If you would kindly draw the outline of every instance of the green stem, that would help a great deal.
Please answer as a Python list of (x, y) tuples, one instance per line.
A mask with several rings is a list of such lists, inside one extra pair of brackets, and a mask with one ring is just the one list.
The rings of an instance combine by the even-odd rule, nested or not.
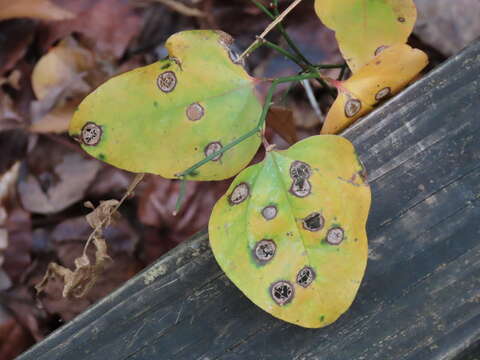
[(340, 82), (343, 78), (347, 69), (347, 65), (348, 64), (344, 63), (340, 72), (339, 77), (338, 75), (338, 79)]
[(180, 185), (179, 194), (176, 203), (175, 209), (173, 213), (173, 216), (175, 216), (179, 213), (181, 206), (182, 206), (186, 191), (186, 180), (183, 176), (180, 180)]
[[(288, 45), (298, 58), (302, 60), (305, 65), (312, 66), (309, 60), (305, 57), (297, 46), (287, 33), (282, 23), (277, 24), (277, 29), (278, 29)], [(273, 20), (279, 15), (278, 6), (278, 1), (274, 1), (273, 6), (274, 4), (274, 13), (270, 12), (264, 5), (259, 2), (255, 0), (250, 0), (269, 17)]]
[(314, 65), (315, 68), (320, 69), (331, 69), (344, 68), (344, 64), (320, 64), (318, 65)]
[(208, 156), (204, 159), (198, 162), (186, 170), (176, 176), (182, 179), (185, 179), (196, 172), (196, 170), (216, 157), (222, 154), (235, 146), (245, 140), (261, 131), (263, 129), (268, 112), (271, 105), (272, 99), (276, 88), (279, 84), (289, 82), (305, 80), (305, 79), (320, 78), (321, 75), (317, 73), (308, 73), (295, 76), (280, 78), (273, 80), (266, 97), (260, 118), (257, 124), (257, 126), (245, 134), (225, 146), (220, 150)]
[(261, 42), (268, 47), (274, 50), (293, 61), (294, 62), (304, 70), (308, 70), (308, 66), (304, 65), (302, 62), (302, 60), (298, 58), (294, 55), (284, 49), (276, 44), (264, 39), (262, 39)]

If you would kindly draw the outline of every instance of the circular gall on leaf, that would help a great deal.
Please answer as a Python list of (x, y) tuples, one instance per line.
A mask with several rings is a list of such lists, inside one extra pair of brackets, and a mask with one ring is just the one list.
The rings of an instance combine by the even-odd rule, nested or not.
[[(251, 301), (277, 318), (308, 328), (318, 328), (330, 324), (349, 308), (356, 294), (365, 270), (368, 253), (367, 239), (365, 230), (371, 199), (370, 189), (364, 178), (365, 171), (356, 154), (352, 144), (342, 137), (328, 135), (311, 137), (297, 143), (286, 151), (270, 151), (263, 162), (246, 168), (235, 179), (227, 192), (215, 205), (209, 224), (210, 243), (216, 260), (229, 278)], [(296, 192), (303, 187), (309, 189), (300, 196)]]

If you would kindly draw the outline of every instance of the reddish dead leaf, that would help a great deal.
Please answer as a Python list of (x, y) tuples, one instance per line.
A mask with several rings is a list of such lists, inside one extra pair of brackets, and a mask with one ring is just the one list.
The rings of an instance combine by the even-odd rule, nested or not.
[(288, 108), (277, 106), (271, 106), (267, 115), (266, 124), (273, 129), (286, 141), (290, 144), (294, 144), (297, 140), (297, 135), (296, 131), (295, 122), (292, 110)]
[(22, 127), (22, 118), (15, 107), (13, 101), (9, 95), (0, 89), (0, 131), (10, 130), (15, 129)]
[(130, 42), (139, 32), (142, 21), (141, 17), (135, 9), (133, 2), (122, 0), (100, 0), (96, 1), (86, 0), (82, 0), (78, 3), (83, 3), (75, 19), (46, 24), (46, 39), (44, 42), (47, 48), (59, 39), (63, 39), (68, 35), (74, 32), (80, 35), (83, 42), (96, 53), (105, 58), (120, 58)]
[(206, 226), (213, 206), (218, 199), (226, 190), (230, 181), (210, 182), (191, 182), (187, 183), (185, 198), (180, 212), (175, 216), (172, 215), (177, 200), (180, 182), (176, 181), (163, 179), (157, 176), (147, 176), (145, 182), (143, 190), (139, 194), (138, 218), (143, 224), (162, 229), (162, 236), (160, 236), (159, 241), (172, 241), (179, 243), (200, 230)]
[(0, 38), (0, 75), (13, 68), (13, 67), (25, 54), (29, 45), (32, 42), (36, 25), (34, 21), (26, 19), (17, 19), (0, 22), (0, 34), (3, 34)]
[(0, 359), (7, 360), (13, 359), (20, 354), (35, 342), (30, 334), (11, 313), (7, 312), (0, 304)]
[(7, 209), (8, 218), (5, 225), (8, 232), (8, 246), (4, 253), (5, 260), (3, 266), (4, 269), (14, 284), (18, 284), (24, 272), (31, 263), (32, 238), (31, 229), (31, 223), (30, 214), (19, 207), (15, 207), (14, 209)]
[(56, 5), (49, 0), (17, 0), (13, 1), (9, 0), (0, 0), (0, 20), (5, 20), (15, 18), (27, 18), (38, 19), (48, 21), (56, 21), (74, 18), (74, 14)]

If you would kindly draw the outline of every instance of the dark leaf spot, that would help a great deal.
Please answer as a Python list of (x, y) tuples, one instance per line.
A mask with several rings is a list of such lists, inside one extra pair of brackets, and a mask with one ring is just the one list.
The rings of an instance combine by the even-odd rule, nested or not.
[(391, 92), (391, 88), (390, 87), (386, 87), (380, 90), (376, 93), (375, 98), (378, 102), (379, 101), (389, 96)]
[(298, 178), (300, 179), (294, 180), (293, 179), (292, 185), (290, 189), (290, 192), (294, 195), (301, 198), (305, 197), (309, 195), (311, 191), (311, 185), (309, 181), (304, 179)]
[(284, 280), (273, 283), (270, 289), (270, 291), (272, 298), (277, 304), (281, 306), (291, 302), (294, 296), (294, 289), (291, 283), (287, 281)]
[(300, 270), (297, 275), (296, 282), (301, 286), (305, 288), (309, 286), (313, 281), (315, 278), (315, 273), (313, 269), (310, 267), (306, 266)]
[(322, 229), (324, 225), (324, 219), (319, 212), (314, 212), (306, 217), (303, 221), (303, 227), (307, 230), (314, 232), (314, 231), (318, 231)]
[(102, 134), (102, 130), (101, 127), (91, 122), (87, 122), (82, 129), (81, 134), (81, 142), (86, 145), (90, 146), (94, 146), (98, 144), (100, 142)]
[(270, 220), (274, 219), (277, 215), (278, 211), (276, 206), (271, 205), (266, 207), (262, 210), (262, 215), (266, 220)]
[(379, 47), (375, 50), (374, 55), (376, 56), (378, 55), (387, 48), (389, 47), (385, 45), (383, 45)]
[(360, 100), (356, 99), (350, 99), (346, 102), (345, 107), (345, 115), (348, 117), (352, 117), (356, 115), (361, 109), (362, 105)]
[(157, 85), (162, 92), (168, 93), (174, 90), (176, 86), (177, 82), (176, 74), (172, 71), (165, 71), (158, 76), (157, 81)]
[(403, 17), (398, 17), (397, 20), (401, 23), (403, 23), (407, 20)]
[(234, 205), (239, 204), (245, 200), (249, 195), (249, 187), (247, 183), (241, 183), (236, 186), (232, 192), (229, 197), (229, 200), (230, 204)]
[(311, 175), (311, 168), (308, 164), (301, 161), (295, 161), (291, 164), (290, 169), (290, 177), (295, 180), (300, 179), (308, 179)]
[(261, 264), (265, 264), (270, 261), (274, 257), (276, 250), (276, 244), (271, 240), (265, 239), (260, 241), (256, 244), (254, 249), (253, 254), (257, 261)]
[[(222, 144), (219, 142), (211, 142), (205, 147), (204, 152), (206, 157), (207, 157), (222, 149)], [(220, 154), (211, 159), (213, 160), (211, 161), (217, 161), (221, 158), (223, 154)]]
[(342, 228), (338, 227), (334, 227), (334, 228), (329, 229), (327, 233), (327, 242), (332, 245), (338, 245), (343, 241), (344, 237), (344, 231)]
[(197, 121), (201, 119), (204, 115), (204, 108), (198, 103), (192, 103), (187, 107), (186, 112), (187, 118), (192, 121)]

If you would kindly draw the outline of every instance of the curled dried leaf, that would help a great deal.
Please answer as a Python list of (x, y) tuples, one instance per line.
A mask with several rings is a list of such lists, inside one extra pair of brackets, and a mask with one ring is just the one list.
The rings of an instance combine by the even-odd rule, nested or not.
[(92, 203), (88, 201), (83, 205), (86, 207), (94, 210), (86, 216), (86, 219), (89, 225), (94, 229), (108, 226), (113, 222), (119, 219), (120, 214), (115, 211), (120, 202), (115, 199), (109, 199), (111, 200), (101, 201), (99, 206), (95, 208)]
[(71, 270), (54, 262), (50, 263), (46, 272), (42, 280), (35, 287), (38, 294), (44, 291), (50, 279), (57, 277), (62, 278), (64, 285), (62, 296), (66, 298), (75, 297), (80, 298), (86, 295), (96, 282), (99, 276), (103, 271), (106, 266), (112, 259), (108, 256), (106, 242), (102, 237), (95, 236), (93, 242), (96, 246), (95, 263), (91, 265), (90, 258), (85, 254), (75, 259), (75, 270)]

